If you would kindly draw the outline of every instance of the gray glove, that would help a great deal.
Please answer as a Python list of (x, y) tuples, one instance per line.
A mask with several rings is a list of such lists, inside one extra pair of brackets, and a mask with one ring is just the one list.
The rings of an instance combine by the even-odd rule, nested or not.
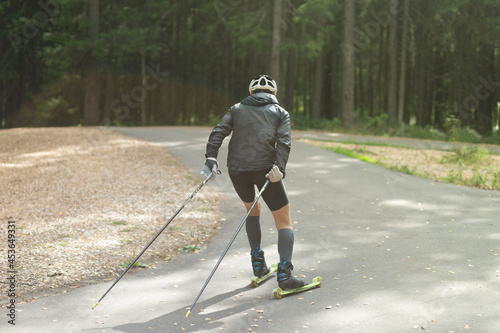
[(217, 159), (215, 158), (210, 157), (208, 158), (207, 158), (204, 166), (201, 172), (201, 174), (207, 177), (212, 173), (212, 175), (211, 179), (215, 179), (215, 175), (217, 174), (218, 170), (218, 166)]
[(266, 176), (272, 183), (278, 182), (283, 178), (283, 174), (279, 169), (277, 165), (274, 165), (272, 169), (270, 171)]

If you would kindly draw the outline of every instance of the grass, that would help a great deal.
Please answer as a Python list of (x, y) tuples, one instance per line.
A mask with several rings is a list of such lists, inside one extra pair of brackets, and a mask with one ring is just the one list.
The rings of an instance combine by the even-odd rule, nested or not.
[(369, 163), (376, 164), (377, 160), (373, 158), (359, 153), (359, 152), (341, 147), (330, 147), (326, 148), (336, 153), (342, 154), (347, 156), (350, 157), (358, 159)]
[(183, 247), (184, 248), (179, 248), (178, 251), (183, 253), (194, 252), (201, 252), (202, 250), (202, 248), (196, 245), (190, 245), (188, 244)]
[(406, 174), (411, 175), (417, 176), (424, 177), (423, 175), (417, 172), (416, 171), (414, 168), (411, 168), (406, 165), (393, 165), (395, 166), (384, 164), (386, 163), (378, 162), (380, 163), (376, 163), (376, 164), (391, 170), (402, 173)]
[[(133, 267), (147, 268), (148, 267), (147, 265), (136, 261), (133, 265)], [(123, 263), (119, 265), (124, 268), (128, 267), (131, 263), (131, 262), (127, 260)]]
[(341, 147), (327, 147), (325, 148), (334, 152), (372, 164), (380, 166), (395, 171), (411, 175), (420, 175), (415, 172), (415, 170), (405, 165), (390, 165), (386, 163), (382, 162), (375, 158), (370, 156), (364, 155), (364, 154), (368, 153), (364, 147), (361, 147), (355, 150), (353, 150)]
[(205, 204), (195, 209), (198, 211), (201, 212), (207, 212), (209, 210), (210, 206), (207, 204)]
[[(492, 190), (500, 190), (500, 171), (495, 167), (495, 161), (490, 158), (490, 154), (487, 149), (480, 147), (463, 147), (453, 149), (453, 154), (441, 158), (437, 163), (444, 164), (448, 166), (450, 170), (447, 176), (440, 179), (439, 180), (453, 184)], [(322, 147), (334, 152), (395, 171), (410, 175), (434, 179), (432, 175), (419, 173), (417, 169), (408, 165), (390, 164), (383, 161), (372, 156), (368, 156), (370, 153), (366, 148), (356, 143), (356, 149), (349, 149), (342, 147)], [(370, 146), (388, 146), (371, 143)]]
[(464, 146), (464, 147), (453, 149), (454, 154), (443, 158), (438, 162), (441, 163), (456, 166), (456, 169), (450, 170), (448, 176), (443, 178), (444, 181), (455, 184), (480, 188), (500, 190), (500, 171), (495, 170), (492, 166), (488, 167), (486, 173), (480, 171), (480, 166), (488, 165), (491, 160), (487, 149), (480, 147), (470, 147)]
[(440, 163), (447, 164), (453, 164), (455, 163), (461, 166), (466, 166), (483, 164), (487, 162), (489, 157), (489, 151), (482, 147), (473, 147), (463, 146), (465, 147), (454, 148), (452, 151), (456, 154), (449, 156), (447, 156), (440, 160)]

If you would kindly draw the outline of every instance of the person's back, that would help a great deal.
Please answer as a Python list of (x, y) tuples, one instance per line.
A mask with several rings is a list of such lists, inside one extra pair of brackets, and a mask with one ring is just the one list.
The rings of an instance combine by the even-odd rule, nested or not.
[(228, 163), (228, 169), (235, 171), (253, 171), (270, 170), (276, 161), (276, 149), (277, 141), (281, 140), (280, 144), (290, 145), (290, 139), (287, 134), (290, 124), (288, 112), (279, 106), (277, 99), (274, 95), (262, 92), (247, 97), (240, 102), (231, 107), (229, 111), (232, 115), (232, 137), (229, 144)]

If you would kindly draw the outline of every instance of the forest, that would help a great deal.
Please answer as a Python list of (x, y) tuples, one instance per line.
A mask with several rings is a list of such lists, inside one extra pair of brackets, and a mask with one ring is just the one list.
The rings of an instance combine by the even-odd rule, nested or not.
[(193, 0), (2, 0), (0, 4), (1, 30), (0, 71), (0, 128), (55, 126), (97, 126), (214, 125), (230, 106), (248, 95), (248, 83), (256, 74), (270, 74), (278, 83), (278, 100), (290, 113), (295, 128), (335, 129), (371, 129), (385, 132), (424, 129), (444, 133), (465, 130), (483, 138), (499, 138), (500, 88), (500, 1), (496, 0), (215, 0), (197, 1)]

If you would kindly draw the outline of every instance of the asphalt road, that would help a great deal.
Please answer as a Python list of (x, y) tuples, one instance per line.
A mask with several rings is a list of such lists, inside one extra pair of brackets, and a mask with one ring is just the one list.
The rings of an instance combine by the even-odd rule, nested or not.
[[(90, 309), (111, 283), (102, 283), (18, 306), (16, 327), (7, 324), (5, 313), (1, 316), (0, 332), (237, 332), (441, 332), (500, 332), (500, 225), (500, 193), (440, 183), (391, 171), (315, 147), (294, 141), (285, 180), (291, 203), (295, 232), (294, 273), (310, 280), (318, 275), (322, 277), (322, 288), (276, 300), (271, 293), (277, 285), (275, 276), (257, 288), (250, 288), (251, 269), (249, 251), (243, 228), (190, 316), (185, 318), (186, 308), (190, 306), (244, 216), (244, 209), (235, 194), (224, 167), (222, 176), (209, 183), (225, 196), (222, 211), (226, 220), (221, 231), (203, 253), (183, 255), (168, 263), (124, 277), (94, 311)], [(150, 128), (116, 128), (121, 132), (153, 141), (169, 150), (198, 175), (204, 162), (204, 148), (210, 129), (191, 127), (154, 127)], [(262, 219), (264, 248), (268, 262), (277, 261), (277, 236), (271, 216), (264, 205)], [(226, 152), (224, 148), (219, 158), (220, 164), (224, 166)]]

